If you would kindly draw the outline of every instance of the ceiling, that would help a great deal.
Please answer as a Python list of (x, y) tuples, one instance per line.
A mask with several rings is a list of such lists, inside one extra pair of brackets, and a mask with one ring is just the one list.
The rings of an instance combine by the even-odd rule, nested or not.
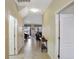
[(31, 8), (35, 8), (40, 10), (41, 11), (37, 13), (42, 14), (43, 14), (47, 7), (48, 7), (52, 0), (30, 0), (30, 2), (18, 2), (18, 0), (15, 0), (17, 6), (20, 14), (23, 16), (21, 17), (25, 17), (29, 14), (33, 14), (33, 12), (29, 11)]

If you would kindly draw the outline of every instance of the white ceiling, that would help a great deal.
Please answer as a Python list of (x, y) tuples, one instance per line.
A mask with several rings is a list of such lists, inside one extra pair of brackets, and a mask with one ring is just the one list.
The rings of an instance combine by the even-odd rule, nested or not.
[(28, 15), (30, 13), (32, 13), (28, 10), (32, 8), (36, 8), (40, 10), (41, 10), (40, 14), (44, 14), (43, 13), (47, 7), (48, 7), (52, 0), (32, 0), (29, 2), (20, 2), (22, 3), (18, 2), (16, 1), (18, 0), (15, 0), (19, 10), (20, 14), (24, 17)]
[[(41, 26), (42, 22), (42, 15), (46, 9), (50, 4), (52, 1), (53, 0), (30, 0), (30, 2), (17, 2), (17, 0), (15, 0), (19, 13), (21, 14), (24, 19), (24, 24), (40, 24)], [(35, 8), (39, 10), (41, 12), (32, 13), (34, 12), (30, 11), (31, 8)]]

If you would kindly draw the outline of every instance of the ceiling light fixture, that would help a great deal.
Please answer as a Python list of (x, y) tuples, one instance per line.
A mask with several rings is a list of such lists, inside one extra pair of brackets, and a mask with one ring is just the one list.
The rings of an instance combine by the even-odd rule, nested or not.
[(36, 8), (32, 8), (29, 10), (35, 13), (40, 12), (40, 10)]

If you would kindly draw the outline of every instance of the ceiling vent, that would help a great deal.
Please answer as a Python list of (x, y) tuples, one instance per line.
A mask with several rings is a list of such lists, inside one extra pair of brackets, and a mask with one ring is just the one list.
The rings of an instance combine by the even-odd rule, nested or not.
[(30, 2), (30, 0), (18, 0), (18, 2)]

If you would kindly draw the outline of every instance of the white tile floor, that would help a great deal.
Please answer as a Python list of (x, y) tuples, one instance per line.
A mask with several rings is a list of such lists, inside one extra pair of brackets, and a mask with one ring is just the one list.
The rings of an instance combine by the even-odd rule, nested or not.
[(51, 59), (47, 53), (45, 52), (42, 53), (40, 49), (39, 43), (35, 41), (37, 40), (33, 39), (30, 37), (26, 43), (25, 45), (24, 52), (24, 54), (22, 50), (21, 53), (19, 55), (15, 56), (10, 56), (10, 59)]

